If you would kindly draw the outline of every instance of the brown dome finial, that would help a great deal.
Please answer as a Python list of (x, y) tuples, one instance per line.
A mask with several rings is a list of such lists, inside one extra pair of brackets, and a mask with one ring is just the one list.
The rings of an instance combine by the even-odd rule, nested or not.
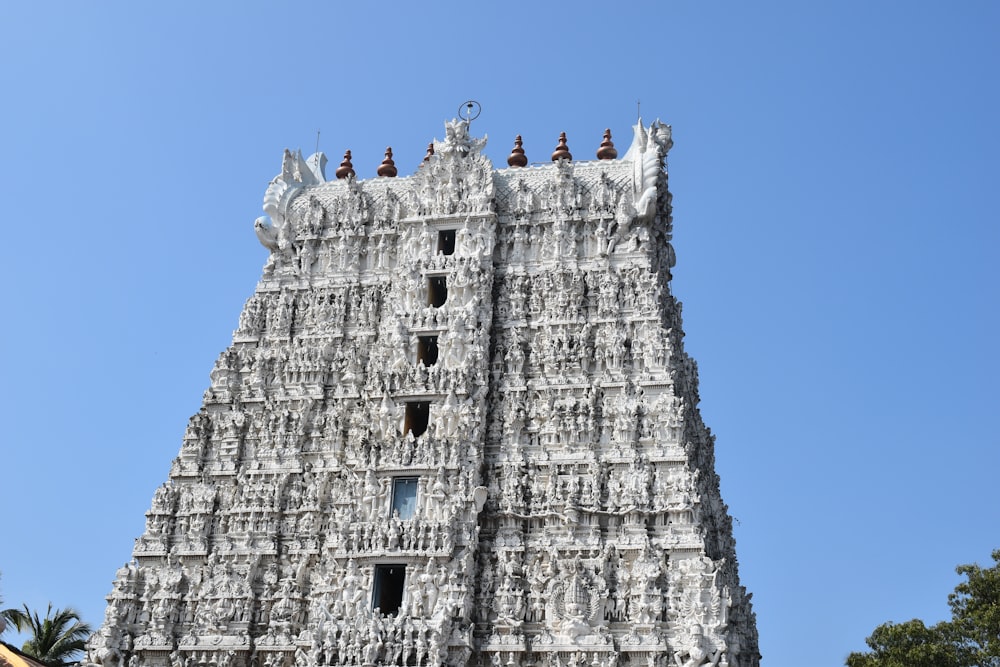
[(419, 166), (422, 167), (426, 163), (430, 162), (431, 158), (435, 154), (433, 141), (428, 144), (426, 153), (424, 158)]
[(336, 170), (335, 175), (337, 179), (343, 179), (349, 176), (354, 176), (355, 174), (351, 160), (352, 155), (350, 150), (347, 150), (344, 155), (344, 160)]
[(377, 169), (377, 175), (380, 177), (394, 177), (397, 175), (398, 171), (392, 158), (392, 151), (391, 147), (387, 147), (385, 153), (385, 158)]
[(611, 139), (611, 132), (609, 128), (604, 131), (603, 139), (598, 150), (596, 155), (599, 160), (612, 160), (617, 158), (618, 153)]
[(551, 157), (552, 161), (557, 161), (561, 159), (572, 160), (572, 156), (568, 148), (567, 143), (566, 133), (562, 132), (559, 138), (559, 142)]
[(523, 148), (523, 143), (521, 135), (517, 135), (515, 139), (512, 151), (507, 160), (509, 166), (514, 167), (524, 167), (527, 165), (528, 161)]

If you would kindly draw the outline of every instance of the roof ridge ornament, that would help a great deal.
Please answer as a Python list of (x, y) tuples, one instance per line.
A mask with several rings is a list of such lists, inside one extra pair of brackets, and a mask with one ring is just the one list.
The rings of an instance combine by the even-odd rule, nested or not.
[(635, 209), (639, 220), (649, 220), (655, 213), (658, 193), (657, 184), (661, 174), (665, 179), (664, 160), (668, 152), (673, 145), (672, 139), (671, 126), (661, 123), (658, 119), (652, 122), (647, 130), (640, 117), (634, 128), (634, 140), (622, 160), (633, 162), (633, 192)]
[(474, 120), (478, 118), (482, 110), (481, 104), (474, 100), (468, 100), (459, 107), (458, 116), (470, 124)]
[(385, 158), (377, 169), (377, 175), (380, 177), (396, 177), (398, 172), (393, 159), (393, 155), (391, 147), (387, 147), (385, 153)]
[(566, 133), (562, 131), (559, 137), (558, 144), (551, 156), (551, 160), (554, 162), (561, 160), (565, 160), (572, 161), (572, 155), (568, 149)]
[(514, 146), (507, 160), (509, 166), (519, 168), (524, 167), (529, 163), (523, 148), (523, 142), (522, 137), (519, 133), (514, 140)]
[[(450, 156), (455, 154), (462, 156), (480, 152), (487, 142), (486, 134), (481, 138), (470, 138), (469, 130), (471, 121), (465, 118), (457, 118), (445, 123), (446, 133), (444, 142), (433, 141), (435, 155)], [(473, 115), (472, 119), (478, 116)]]
[(349, 176), (355, 176), (355, 171), (353, 168), (351, 150), (347, 149), (345, 152), (343, 160), (335, 172), (335, 175), (338, 180), (346, 178)]
[(648, 129), (644, 126), (641, 116), (633, 127), (634, 135), (632, 144), (622, 159), (626, 161), (635, 161), (650, 148), (655, 148), (661, 159), (665, 157), (673, 145), (672, 136), (672, 126), (663, 123), (658, 119), (652, 122)]
[(618, 154), (611, 138), (611, 130), (607, 128), (604, 132), (603, 138), (596, 155), (599, 160), (611, 160), (616, 158)]
[(422, 161), (418, 167), (418, 169), (423, 167), (427, 163), (431, 161), (431, 159), (434, 155), (434, 143), (432, 142), (428, 144), (427, 149), (425, 156)]

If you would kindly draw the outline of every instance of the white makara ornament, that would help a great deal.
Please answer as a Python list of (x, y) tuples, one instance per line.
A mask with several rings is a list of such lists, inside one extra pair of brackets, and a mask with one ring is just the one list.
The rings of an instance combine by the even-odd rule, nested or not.
[(671, 209), (663, 161), (672, 144), (669, 125), (639, 123), (625, 157), (495, 170), (466, 120), (455, 120), (414, 176), (357, 180), (350, 169), (327, 182), (324, 156), (286, 152), (253, 230), (271, 254), (262, 278), (239, 318), (232, 346), (218, 358), (201, 410), (192, 418), (167, 482), (155, 492), (132, 562), (117, 573), (104, 624), (90, 641), (87, 662), (108, 667), (505, 666), (757, 666), (757, 635), (748, 595), (738, 580), (731, 528), (713, 468), (713, 440), (698, 414), (696, 366), (683, 352), (679, 305), (670, 293)]

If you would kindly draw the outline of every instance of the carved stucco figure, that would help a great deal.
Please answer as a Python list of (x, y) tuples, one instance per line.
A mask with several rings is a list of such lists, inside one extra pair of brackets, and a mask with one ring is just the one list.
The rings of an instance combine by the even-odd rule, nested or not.
[[(344, 665), (757, 666), (759, 661), (753, 611), (737, 575), (731, 528), (713, 468), (712, 438), (699, 418), (696, 367), (683, 351), (679, 305), (670, 292), (672, 217), (664, 165), (673, 140), (667, 124), (635, 125), (632, 145), (622, 158), (495, 170), (465, 120), (454, 120), (416, 174), (395, 178), (325, 180), (325, 156), (286, 151), (253, 230), (271, 254), (260, 283), (241, 314), (232, 344), (212, 370), (202, 409), (191, 419), (167, 483), (156, 491), (132, 563), (117, 572), (103, 625), (90, 642), (86, 662), (107, 667), (274, 667)], [(411, 515), (401, 516), (404, 489), (415, 489)], [(429, 297), (431, 278), (444, 282), (436, 306)], [(454, 251), (445, 255), (442, 234), (454, 234)]]

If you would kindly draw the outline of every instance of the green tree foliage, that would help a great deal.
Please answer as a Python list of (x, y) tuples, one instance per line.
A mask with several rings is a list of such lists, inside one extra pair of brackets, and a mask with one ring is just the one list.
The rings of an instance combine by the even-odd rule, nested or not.
[(80, 620), (79, 614), (74, 609), (53, 609), (50, 603), (45, 616), (41, 619), (37, 612), (31, 612), (25, 604), (23, 610), (11, 609), (4, 612), (8, 620), (21, 632), (26, 632), (31, 636), (21, 648), (22, 652), (51, 667), (66, 667), (74, 663), (78, 654), (85, 650), (85, 643), (91, 632), (90, 626)]
[(942, 623), (928, 628), (921, 620), (915, 619), (902, 623), (887, 623), (876, 628), (866, 642), (872, 651), (868, 653), (852, 653), (846, 660), (847, 667), (962, 667), (968, 663), (962, 661), (950, 637), (950, 624)]
[[(4, 634), (8, 628), (13, 627), (14, 623), (12, 619), (12, 614), (16, 614), (19, 610), (11, 609), (0, 610), (0, 637)], [(2, 604), (2, 600), (0, 600), (0, 604)]]
[(957, 572), (967, 577), (967, 581), (960, 583), (948, 597), (953, 616), (952, 623), (960, 642), (974, 657), (972, 664), (982, 667), (1000, 667), (1000, 549), (991, 553), (995, 565), (990, 568), (983, 568), (976, 564), (958, 566)]
[(992, 553), (994, 567), (984, 568), (975, 564), (959, 566), (956, 571), (968, 579), (958, 585), (948, 599), (953, 619), (928, 627), (918, 618), (901, 624), (887, 623), (877, 627), (866, 641), (871, 651), (850, 654), (846, 661), (847, 667), (1000, 667), (1000, 549)]
[[(17, 613), (17, 610), (13, 609), (0, 609), (0, 635), (3, 635), (8, 628), (14, 626), (13, 615)], [(3, 598), (0, 594), (0, 608), (3, 604)]]

